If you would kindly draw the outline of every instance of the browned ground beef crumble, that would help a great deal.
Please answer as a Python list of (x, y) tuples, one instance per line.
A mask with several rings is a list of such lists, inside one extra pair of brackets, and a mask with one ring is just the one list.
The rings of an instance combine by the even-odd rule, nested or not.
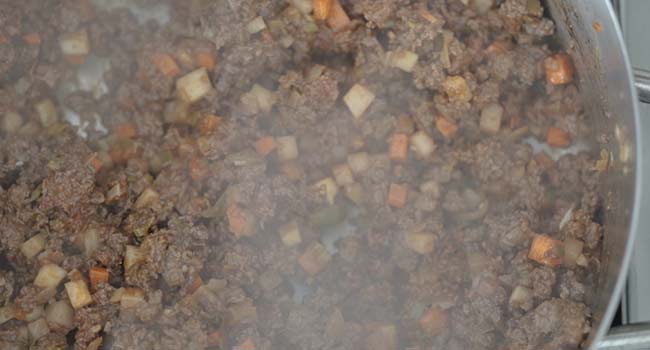
[[(590, 329), (590, 297), (598, 270), (602, 228), (595, 218), (599, 210), (597, 152), (557, 152), (571, 145), (594, 143), (568, 63), (552, 39), (554, 26), (536, 0), (504, 0), (483, 9), (484, 0), (336, 0), (325, 21), (309, 8), (328, 1), (276, 0), (134, 1), (134, 7), (169, 5), (169, 23), (141, 20), (124, 7), (108, 9), (88, 0), (0, 1), (0, 325), (0, 349), (195, 349), (282, 350), (577, 349)], [(107, 62), (103, 89), (77, 89), (77, 71), (96, 59)], [(89, 48), (76, 53), (65, 46), (74, 35), (87, 37)], [(350, 17), (340, 28), (332, 20), (337, 9)], [(555, 147), (542, 150), (531, 147), (530, 138)], [(63, 118), (71, 112), (78, 116), (74, 127)]]

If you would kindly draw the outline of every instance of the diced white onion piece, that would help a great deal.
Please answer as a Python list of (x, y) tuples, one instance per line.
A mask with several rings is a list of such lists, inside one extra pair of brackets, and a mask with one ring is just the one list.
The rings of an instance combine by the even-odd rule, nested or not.
[(144, 302), (144, 293), (141, 289), (135, 288), (125, 288), (120, 299), (120, 306), (124, 309), (136, 307), (140, 303)]
[(28, 331), (30, 336), (32, 340), (37, 340), (46, 335), (50, 332), (50, 330), (46, 320), (44, 318), (40, 318), (28, 324)]
[(473, 0), (472, 3), (473, 8), (479, 13), (482, 14), (488, 12), (494, 5), (495, 1), (493, 0)]
[(44, 310), (42, 305), (38, 305), (33, 307), (33, 308), (29, 313), (25, 314), (25, 319), (27, 322), (31, 322), (37, 319), (42, 317), (44, 313)]
[(64, 330), (68, 330), (74, 328), (74, 311), (68, 302), (61, 300), (48, 305), (45, 311), (45, 316), (50, 325), (55, 326), (55, 325), (60, 327)]
[(91, 255), (99, 248), (101, 240), (100, 239), (100, 231), (95, 228), (90, 228), (85, 232), (83, 237), (84, 251), (87, 256)]
[(521, 286), (517, 286), (513, 291), (510, 298), (509, 302), (512, 307), (523, 308), (527, 307), (525, 305), (531, 301), (533, 295), (531, 290), (525, 287)]
[(420, 254), (428, 254), (432, 252), (434, 248), (435, 236), (429, 233), (412, 232), (406, 234), (405, 240), (408, 247), (414, 251)]
[(304, 14), (308, 14), (312, 12), (313, 10), (313, 0), (291, 0), (291, 2), (298, 10)]
[(496, 133), (499, 131), (504, 110), (499, 104), (493, 103), (483, 108), (481, 112), (480, 123), (480, 129), (485, 132), (490, 133)]
[(351, 184), (355, 181), (353, 177), (352, 172), (348, 164), (340, 164), (333, 167), (332, 171), (337, 184), (340, 186)]
[(200, 68), (178, 79), (176, 83), (176, 88), (179, 95), (182, 100), (188, 103), (196, 102), (211, 92), (212, 88), (211, 82), (206, 68)]
[(334, 179), (328, 177), (321, 180), (314, 185), (314, 187), (318, 193), (324, 195), (330, 205), (334, 204), (336, 195), (337, 195), (338, 191), (337, 185)]
[(264, 20), (261, 16), (258, 16), (247, 24), (246, 28), (249, 34), (255, 34), (267, 28), (266, 24)]
[(21, 245), (20, 249), (23, 254), (27, 259), (31, 259), (38, 254), (44, 249), (46, 242), (46, 237), (44, 233), (39, 233), (26, 241)]
[(9, 321), (15, 317), (15, 308), (12, 304), (8, 304), (0, 308), (0, 325), (1, 325)]
[(435, 149), (435, 145), (433, 140), (425, 131), (419, 131), (412, 135), (410, 141), (411, 145), (411, 149), (415, 151), (420, 157), (426, 157), (432, 154)]
[(145, 260), (145, 256), (139, 247), (131, 245), (127, 245), (124, 260), (124, 266), (125, 270), (129, 269), (133, 266), (142, 262)]
[(38, 102), (35, 106), (37, 112), (41, 123), (44, 127), (48, 127), (57, 122), (58, 118), (58, 113), (56, 108), (53, 102), (49, 98)]
[[(251, 111), (256, 113), (260, 110), (266, 113), (270, 112), (277, 99), (274, 93), (271, 91), (258, 84), (254, 84), (254, 85), (248, 95), (244, 101), (250, 101), (249, 104), (255, 104), (255, 106), (251, 106)], [(253, 100), (256, 103), (252, 103)]]
[(363, 197), (363, 190), (362, 186), (358, 183), (351, 183), (353, 184), (346, 185), (344, 188), (344, 193), (347, 198), (357, 204), (361, 204)]
[(389, 53), (389, 58), (391, 66), (398, 68), (406, 72), (412, 72), (414, 68), (418, 61), (418, 55), (414, 52), (407, 50), (398, 50)]
[(112, 295), (111, 294), (110, 302), (113, 303), (120, 303), (124, 292), (125, 288), (121, 287), (114, 291)]
[(290, 223), (286, 224), (279, 228), (278, 232), (282, 241), (285, 246), (290, 247), (297, 245), (301, 243), (301, 235), (299, 227), (296, 221), (291, 221)]
[(276, 138), (277, 152), (278, 158), (283, 161), (292, 160), (298, 158), (299, 153), (295, 136), (284, 136)]
[(17, 132), (22, 127), (23, 123), (23, 119), (21, 115), (15, 112), (6, 112), (3, 117), (1, 126), (2, 130), (7, 134), (13, 134)]
[(189, 124), (191, 119), (190, 106), (188, 102), (181, 100), (175, 100), (168, 103), (165, 107), (164, 116), (165, 122), (170, 123), (185, 124)]
[(46, 288), (42, 290), (35, 295), (34, 300), (38, 305), (41, 305), (45, 304), (55, 297), (57, 289), (52, 287), (53, 288)]
[(443, 90), (447, 93), (448, 97), (452, 100), (463, 102), (469, 102), (473, 96), (468, 84), (466, 80), (461, 76), (448, 76), (443, 82)]
[(581, 257), (584, 244), (582, 241), (575, 239), (571, 238), (567, 238), (564, 242), (564, 264), (569, 267), (572, 267), (576, 265), (579, 257)]
[(87, 286), (84, 280), (76, 280), (65, 283), (65, 288), (67, 293), (70, 300), (70, 303), (74, 309), (79, 309), (88, 305), (92, 303), (92, 298)]
[(64, 279), (66, 275), (66, 271), (60, 267), (54, 264), (46, 264), (41, 267), (34, 281), (35, 285), (41, 288), (54, 288), (58, 286), (60, 282)]
[(360, 84), (355, 84), (347, 93), (343, 98), (345, 103), (355, 118), (360, 118), (375, 99), (375, 94), (362, 85)]
[(137, 209), (148, 207), (155, 203), (159, 201), (160, 195), (156, 191), (151, 188), (146, 188), (140, 195), (134, 204), (134, 207)]
[(436, 181), (432, 180), (428, 180), (430, 181), (423, 182), (420, 186), (420, 191), (424, 193), (431, 193), (435, 195), (437, 195), (440, 191), (439, 185)]
[(90, 45), (87, 33), (85, 29), (76, 32), (65, 34), (59, 38), (59, 42), (61, 50), (64, 55), (75, 56), (82, 56), (86, 55), (90, 53)]
[(124, 192), (120, 183), (116, 183), (111, 189), (110, 188), (106, 195), (106, 202), (111, 202), (121, 197), (124, 193)]
[(587, 267), (589, 264), (589, 262), (587, 258), (584, 254), (581, 254), (578, 258), (576, 262), (577, 265), (583, 267)]
[(359, 152), (357, 153), (349, 154), (347, 160), (349, 166), (353, 173), (358, 175), (364, 173), (369, 167), (369, 155), (365, 152)]

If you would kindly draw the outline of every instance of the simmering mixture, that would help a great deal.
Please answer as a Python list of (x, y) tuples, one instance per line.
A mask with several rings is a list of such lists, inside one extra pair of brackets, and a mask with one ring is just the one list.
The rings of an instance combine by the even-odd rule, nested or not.
[(596, 189), (608, 158), (592, 150), (595, 139), (582, 106), (571, 59), (553, 39), (555, 28), (538, 0), (195, 0), (182, 1), (0, 0), (0, 349), (191, 349), (276, 350), (577, 349), (590, 329), (590, 302), (600, 264), (602, 207)]

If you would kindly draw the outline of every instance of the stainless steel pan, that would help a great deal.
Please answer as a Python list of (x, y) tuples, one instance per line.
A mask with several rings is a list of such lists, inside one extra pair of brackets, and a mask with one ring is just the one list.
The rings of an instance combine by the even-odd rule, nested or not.
[[(580, 87), (589, 119), (593, 121), (596, 130), (600, 131), (598, 147), (609, 152), (610, 166), (600, 189), (604, 204), (603, 222), (605, 233), (599, 278), (591, 299), (593, 326), (587, 344), (596, 349), (650, 349), (650, 327), (643, 325), (631, 326), (610, 331), (610, 324), (616, 312), (626, 279), (635, 236), (641, 228), (650, 226), (650, 218), (645, 214), (650, 206), (650, 191), (643, 168), (650, 164), (649, 145), (642, 132), (633, 73), (629, 63), (622, 36), (614, 10), (608, 0), (548, 0), (547, 4), (551, 16), (555, 21), (561, 43), (573, 56), (580, 79)], [(640, 80), (637, 85), (641, 101), (650, 102), (650, 81)]]

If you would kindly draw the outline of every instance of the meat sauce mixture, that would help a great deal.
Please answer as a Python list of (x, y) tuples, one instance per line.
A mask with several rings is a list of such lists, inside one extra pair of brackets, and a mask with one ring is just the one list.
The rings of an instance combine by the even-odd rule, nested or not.
[[(590, 296), (598, 272), (602, 227), (596, 220), (601, 206), (595, 189), (607, 161), (587, 147), (594, 139), (577, 90), (572, 61), (552, 39), (555, 29), (538, 0), (242, 0), (134, 1), (127, 10), (114, 1), (108, 8), (90, 0), (0, 2), (0, 349), (235, 349), (239, 350), (360, 349), (384, 350), (467, 349), (578, 349), (590, 329)], [(93, 66), (102, 68), (96, 80), (86, 78)]]

